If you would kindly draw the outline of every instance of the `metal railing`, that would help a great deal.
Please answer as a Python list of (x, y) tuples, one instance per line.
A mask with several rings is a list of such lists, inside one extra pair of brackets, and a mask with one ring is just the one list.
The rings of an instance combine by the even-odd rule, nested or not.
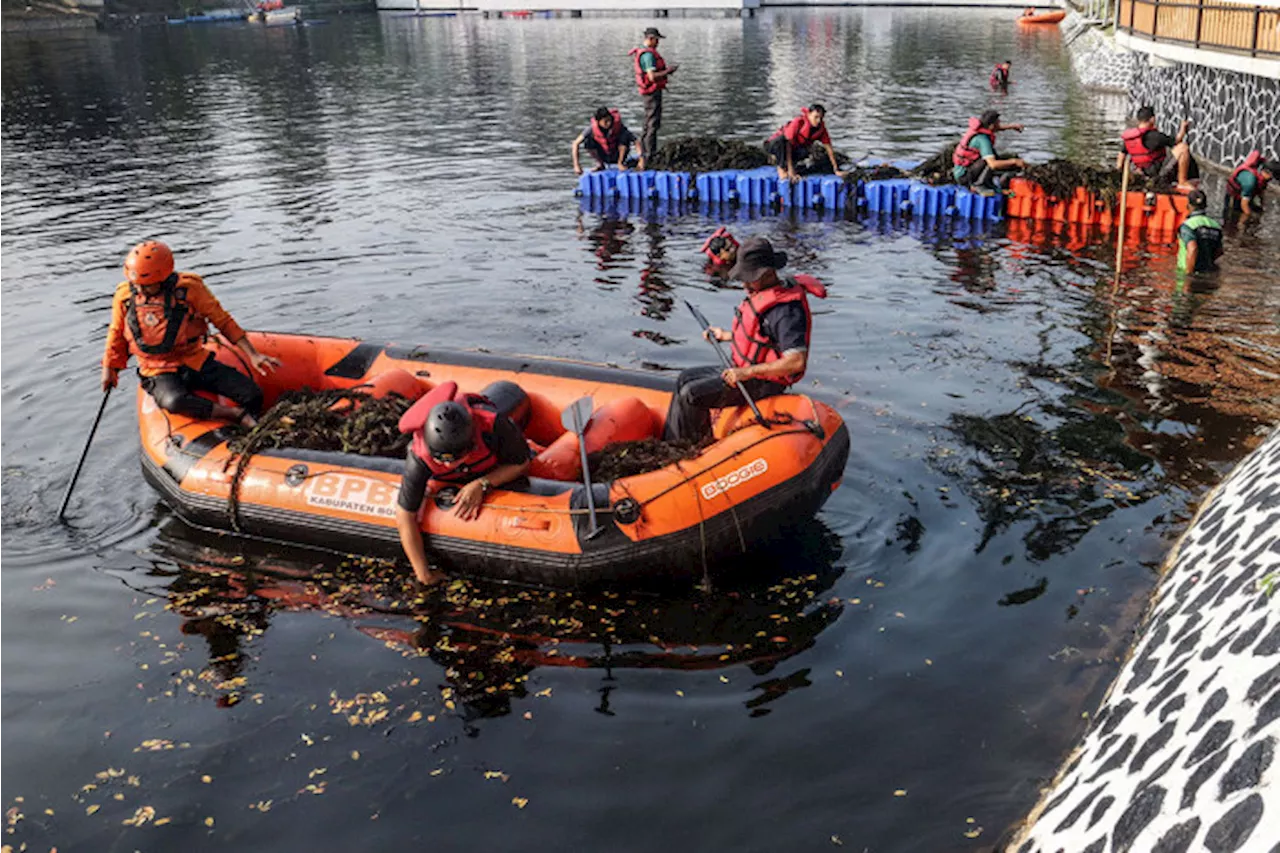
[(1116, 29), (1156, 41), (1188, 45), (1198, 48), (1244, 53), (1256, 57), (1280, 57), (1280, 8), (1224, 2), (1215, 0), (1119, 0), (1116, 17)]

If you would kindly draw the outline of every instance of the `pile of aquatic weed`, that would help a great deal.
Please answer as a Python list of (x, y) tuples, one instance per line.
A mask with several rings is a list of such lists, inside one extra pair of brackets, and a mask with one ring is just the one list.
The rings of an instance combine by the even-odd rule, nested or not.
[(649, 438), (636, 441), (614, 443), (588, 456), (588, 462), (593, 480), (606, 482), (658, 470), (668, 465), (694, 457), (701, 451), (701, 445), (687, 440), (664, 441)]
[(646, 166), (651, 169), (669, 171), (702, 172), (725, 170), (746, 170), (768, 165), (768, 156), (761, 145), (704, 136), (679, 138), (662, 145), (654, 156), (648, 159)]
[(932, 185), (942, 185), (954, 183), (952, 156), (956, 146), (952, 144), (943, 148), (937, 153), (924, 161), (911, 172), (911, 176), (925, 183)]
[(359, 388), (321, 391), (302, 390), (285, 393), (260, 419), (254, 428), (227, 443), (235, 458), (228, 508), (233, 527), (238, 530), (238, 498), (240, 482), (251, 458), (263, 450), (289, 448), (351, 453), (368, 456), (403, 458), (412, 436), (399, 433), (398, 421), (412, 403), (404, 397), (392, 394), (380, 399)]

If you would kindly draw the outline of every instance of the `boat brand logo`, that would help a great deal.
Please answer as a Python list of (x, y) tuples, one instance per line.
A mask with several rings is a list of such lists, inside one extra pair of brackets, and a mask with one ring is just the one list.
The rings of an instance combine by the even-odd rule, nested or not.
[(706, 499), (712, 499), (745, 482), (764, 473), (768, 470), (768, 464), (764, 458), (757, 458), (725, 476), (703, 486), (701, 490), (702, 496)]
[(309, 480), (306, 489), (306, 500), (308, 505), (380, 517), (394, 517), (397, 488), (394, 484), (362, 476), (332, 472), (326, 472)]

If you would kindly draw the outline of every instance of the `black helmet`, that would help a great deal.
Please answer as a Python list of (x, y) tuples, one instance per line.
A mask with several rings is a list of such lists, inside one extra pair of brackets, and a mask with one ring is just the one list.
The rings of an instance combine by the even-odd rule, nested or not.
[(429, 413), (424, 429), (425, 439), (431, 455), (439, 461), (450, 462), (465, 455), (472, 449), (474, 436), (471, 416), (468, 408), (457, 402), (449, 401), (437, 404)]

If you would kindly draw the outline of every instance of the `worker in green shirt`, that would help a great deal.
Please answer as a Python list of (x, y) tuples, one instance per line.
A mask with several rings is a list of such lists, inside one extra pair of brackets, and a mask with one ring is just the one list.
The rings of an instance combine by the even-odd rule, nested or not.
[(1189, 215), (1178, 230), (1179, 249), (1177, 267), (1179, 273), (1193, 272), (1208, 272), (1217, 270), (1217, 260), (1223, 253), (1223, 241), (1221, 225), (1205, 213), (1207, 197), (1203, 190), (1195, 189), (1188, 196)]
[(660, 40), (664, 37), (656, 27), (649, 27), (644, 32), (643, 46), (631, 50), (630, 54), (633, 58), (635, 78), (638, 90), (643, 99), (645, 120), (640, 140), (639, 160), (637, 166), (641, 171), (646, 168), (646, 161), (656, 153), (658, 147), (657, 138), (662, 119), (663, 93), (667, 85), (669, 76), (677, 72), (677, 64), (667, 65), (657, 49)]
[(1262, 209), (1262, 198), (1268, 184), (1280, 170), (1280, 162), (1263, 160), (1259, 151), (1253, 150), (1233, 172), (1227, 181), (1227, 188), (1230, 210), (1242, 210), (1245, 214), (1260, 213)]
[(995, 109), (989, 109), (980, 116), (969, 120), (969, 125), (953, 152), (953, 176), (957, 184), (988, 195), (994, 190), (996, 173), (1025, 168), (1026, 164), (1021, 158), (999, 158), (995, 150), (996, 133), (1005, 130), (1020, 132), (1025, 128), (1022, 124), (1000, 125), (999, 114)]

